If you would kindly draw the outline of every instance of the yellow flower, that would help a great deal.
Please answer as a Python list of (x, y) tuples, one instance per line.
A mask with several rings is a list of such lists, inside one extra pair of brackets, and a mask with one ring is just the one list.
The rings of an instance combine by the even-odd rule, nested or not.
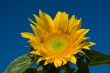
[(79, 53), (85, 53), (81, 50), (83, 49), (87, 49), (90, 50), (90, 46), (94, 45), (94, 43), (92, 42), (86, 42), (85, 40), (89, 39), (88, 38), (84, 36), (88, 33), (89, 29), (85, 29), (81, 28), (81, 19), (78, 19), (73, 15), (69, 20), (68, 15), (68, 14), (64, 12), (58, 12), (53, 20), (49, 15), (45, 13), (40, 10), (39, 11), (39, 16), (38, 16), (34, 14), (32, 15), (34, 16), (36, 20), (35, 22), (31, 19), (29, 19), (31, 22), (30, 26), (32, 27), (34, 33), (25, 32), (21, 33), (22, 37), (30, 39), (29, 40), (29, 42), (34, 49), (31, 53), (34, 54), (41, 56), (37, 61), (37, 63), (38, 63), (43, 60), (45, 61), (44, 65), (47, 65), (49, 63), (54, 63), (55, 67), (60, 67), (62, 65), (66, 64), (67, 62), (71, 62), (75, 64), (77, 60), (75, 56), (75, 54)]

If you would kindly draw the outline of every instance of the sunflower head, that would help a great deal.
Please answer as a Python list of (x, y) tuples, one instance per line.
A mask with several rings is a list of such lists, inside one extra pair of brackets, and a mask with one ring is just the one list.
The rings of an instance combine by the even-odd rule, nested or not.
[(45, 61), (44, 65), (47, 65), (49, 63), (54, 63), (55, 67), (60, 67), (62, 65), (66, 64), (67, 62), (71, 62), (75, 64), (77, 60), (75, 56), (75, 54), (80, 53), (85, 53), (81, 50), (83, 49), (87, 49), (90, 50), (90, 46), (94, 45), (94, 43), (92, 42), (86, 42), (86, 41), (88, 38), (84, 36), (89, 32), (89, 29), (87, 29), (81, 28), (81, 19), (78, 19), (73, 15), (69, 20), (68, 15), (68, 14), (64, 12), (57, 12), (57, 13), (54, 19), (52, 19), (49, 15), (45, 13), (40, 10), (39, 11), (39, 16), (38, 16), (34, 14), (32, 15), (34, 16), (36, 21), (34, 21), (31, 19), (28, 20), (31, 22), (30, 26), (31, 26), (34, 33), (24, 32), (21, 33), (22, 37), (30, 39), (29, 40), (30, 45), (35, 49), (29, 53), (33, 54), (38, 55), (41, 57), (37, 60), (37, 64), (38, 63), (43, 60)]

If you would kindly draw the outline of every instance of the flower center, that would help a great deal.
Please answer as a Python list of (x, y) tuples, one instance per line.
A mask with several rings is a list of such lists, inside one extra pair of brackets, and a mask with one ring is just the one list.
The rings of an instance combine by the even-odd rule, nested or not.
[(61, 53), (61, 52), (65, 51), (65, 48), (66, 50), (68, 46), (68, 42), (65, 38), (58, 36), (54, 37), (52, 37), (52, 38), (48, 40), (47, 44), (47, 48), (50, 52), (55, 53)]

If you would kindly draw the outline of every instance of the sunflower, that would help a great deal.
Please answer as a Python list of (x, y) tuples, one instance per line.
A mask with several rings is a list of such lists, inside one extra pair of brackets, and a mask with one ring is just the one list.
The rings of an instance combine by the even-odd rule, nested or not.
[(43, 12), (40, 9), (39, 11), (39, 16), (38, 16), (34, 14), (32, 15), (35, 17), (35, 21), (34, 21), (31, 19), (28, 20), (31, 22), (30, 26), (31, 26), (34, 33), (24, 32), (21, 33), (22, 37), (30, 39), (29, 40), (30, 45), (35, 49), (30, 52), (32, 54), (39, 55), (40, 57), (37, 61), (38, 64), (40, 61), (44, 61), (44, 65), (46, 65), (50, 63), (52, 63), (56, 66), (54, 67), (59, 67), (67, 63), (67, 62), (71, 62), (75, 64), (76, 64), (77, 60), (77, 57), (76, 59), (75, 54), (80, 53), (85, 53), (81, 50), (84, 49), (90, 50), (90, 46), (94, 45), (94, 43), (92, 42), (87, 42), (85, 41), (89, 38), (84, 36), (89, 32), (89, 29), (87, 29), (81, 28), (81, 19), (82, 18), (78, 19), (73, 15), (69, 20), (68, 14), (65, 12), (58, 12), (53, 20), (48, 14)]

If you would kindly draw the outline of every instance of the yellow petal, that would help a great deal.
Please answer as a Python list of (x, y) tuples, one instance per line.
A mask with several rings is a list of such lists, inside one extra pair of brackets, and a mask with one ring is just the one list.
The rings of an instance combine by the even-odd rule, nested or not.
[(45, 24), (42, 20), (42, 19), (37, 16), (38, 15), (33, 14), (33, 15), (35, 18), (37, 22), (36, 27), (38, 25), (44, 29), (46, 29)]
[(82, 48), (89, 50), (90, 50), (90, 47), (89, 46), (85, 46)]
[(33, 49), (38, 50), (39, 50), (41, 56), (45, 56), (49, 54), (47, 50), (46, 49), (45, 47), (44, 49), (44, 44), (41, 43), (36, 41), (30, 40), (29, 42), (33, 48)]
[(35, 41), (39, 39), (31, 33), (27, 32), (22, 32), (21, 35), (22, 37), (27, 38), (32, 40), (36, 40)]
[(36, 25), (38, 23), (34, 22), (31, 18), (28, 18), (28, 19), (31, 23)]
[(69, 22), (69, 26), (68, 30), (70, 33), (75, 25), (74, 23), (76, 19), (75, 20), (75, 15), (74, 15), (70, 18)]
[(53, 19), (47, 14), (45, 14), (45, 16), (48, 22), (49, 27), (50, 25), (50, 30), (54, 32), (55, 32), (55, 25)]
[(84, 37), (89, 31), (89, 29), (81, 29), (77, 31), (77, 36)]
[(46, 27), (46, 29), (47, 27), (49, 31), (50, 30), (49, 23), (45, 15), (45, 13), (43, 13), (40, 9), (39, 11), (39, 15), (41, 19), (44, 23)]
[(29, 40), (29, 42), (31, 45), (35, 50), (39, 48), (41, 48), (39, 47), (43, 45), (38, 41), (36, 40), (37, 41), (33, 40)]
[(38, 51), (32, 51), (29, 53), (33, 54), (40, 55), (40, 52)]
[(62, 60), (64, 66), (67, 62), (67, 60), (63, 59)]
[(79, 30), (81, 27), (82, 20), (81, 17), (78, 21), (77, 18), (75, 22), (77, 30)]
[(53, 63), (53, 58), (49, 56), (44, 59), (46, 60), (44, 64), (45, 65), (47, 65), (49, 63)]
[[(36, 26), (37, 28), (39, 26), (46, 31), (49, 31), (50, 27), (49, 29), (49, 25), (44, 13), (43, 12), (43, 16), (40, 10), (39, 13), (40, 17), (36, 16), (38, 15), (33, 14), (33, 15), (35, 18), (37, 23)], [(45, 20), (42, 19), (46, 18), (45, 19)]]
[(36, 36), (40, 38), (40, 39), (44, 38), (44, 33), (42, 32), (38, 29), (32, 24), (30, 24), (30, 25), (34, 32)]
[(75, 57), (73, 56), (69, 57), (72, 59), (70, 61), (75, 64), (76, 64), (76, 60), (77, 61)]
[(68, 20), (68, 14), (64, 12), (61, 14), (61, 18), (62, 17), (59, 23), (60, 27), (60, 30), (63, 32), (61, 33), (65, 32), (64, 33), (66, 32), (69, 25)]
[(93, 42), (88, 42), (88, 44), (87, 44), (82, 48), (90, 50), (90, 48), (88, 47), (95, 45), (95, 43)]
[(44, 23), (37, 15), (33, 14), (33, 16), (34, 16), (37, 23), (35, 25), (37, 29), (45, 33), (46, 33), (46, 28)]
[[(83, 43), (82, 43), (76, 46), (77, 47), (73, 49), (76, 50), (86, 49), (85, 47), (89, 47), (90, 45), (90, 43), (89, 42), (85, 42)], [(90, 49), (91, 48), (87, 48), (89, 51)]]
[(89, 37), (84, 37), (83, 40), (87, 40), (91, 38)]
[(49, 62), (45, 61), (44, 65), (47, 65), (48, 63)]
[(54, 63), (55, 67), (60, 67), (62, 63), (62, 60), (58, 59), (55, 59)]
[(37, 35), (37, 31), (36, 33), (37, 29), (35, 26), (36, 25), (31, 24), (30, 25), (34, 33)]
[(70, 55), (65, 56), (64, 58), (65, 58), (69, 61), (75, 64), (76, 64), (76, 60), (77, 61), (74, 55), (68, 54)]
[(88, 46), (92, 46), (96, 44), (97, 43), (91, 42), (89, 42), (90, 45)]
[(71, 54), (76, 54), (80, 52), (81, 50), (80, 51), (79, 47), (75, 47), (77, 48), (74, 48), (68, 52)]
[(60, 24), (59, 24), (61, 17), (61, 12), (57, 12), (57, 13), (54, 19), (55, 29), (56, 32), (60, 30)]
[(69, 34), (70, 32), (73, 37), (75, 33), (75, 32), (81, 28), (81, 19), (79, 19), (79, 20), (74, 17), (76, 16), (72, 16), (69, 22), (69, 30), (68, 28)]
[(48, 52), (49, 51), (45, 49), (47, 48), (44, 48), (40, 47), (39, 50), (41, 54), (41, 56), (45, 56), (49, 54)]
[(89, 31), (89, 29), (81, 29), (77, 31), (75, 35), (74, 37), (73, 35), (74, 38), (73, 42), (80, 38), (84, 38), (84, 37)]
[(40, 57), (37, 61), (37, 63), (42, 62), (40, 61), (44, 60), (44, 57)]

